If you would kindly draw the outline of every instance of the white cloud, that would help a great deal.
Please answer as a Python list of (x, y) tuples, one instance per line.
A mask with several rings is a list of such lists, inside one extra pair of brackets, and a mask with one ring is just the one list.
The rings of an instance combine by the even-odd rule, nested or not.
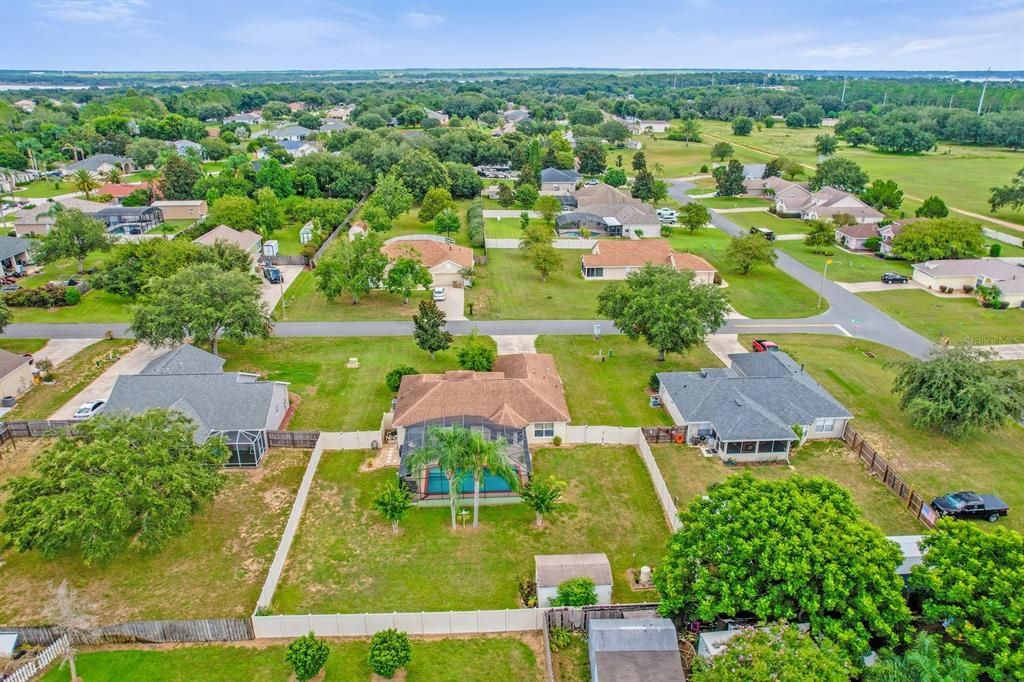
[(874, 53), (873, 49), (865, 46), (847, 45), (838, 45), (840, 46), (807, 49), (802, 54), (811, 57), (820, 57), (840, 59), (845, 59), (870, 55)]
[(916, 39), (910, 41), (895, 51), (898, 53), (908, 53), (932, 50), (944, 47), (950, 44), (950, 41), (945, 39)]
[(49, 18), (64, 21), (82, 23), (101, 23), (136, 22), (141, 20), (139, 11), (147, 6), (145, 0), (59, 0), (54, 2), (41, 3), (37, 5), (41, 13)]
[(415, 30), (424, 30), (432, 28), (441, 24), (444, 22), (444, 17), (440, 15), (413, 11), (402, 13), (400, 20), (406, 26)]

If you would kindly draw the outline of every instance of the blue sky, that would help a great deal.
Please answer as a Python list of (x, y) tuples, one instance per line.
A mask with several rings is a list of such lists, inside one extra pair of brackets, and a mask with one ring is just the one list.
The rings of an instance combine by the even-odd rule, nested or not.
[(770, 68), (789, 69), (1024, 69), (1024, 0), (867, 2), (678, 0), (673, 2), (573, 0), (507, 1), (364, 2), (195, 0), (0, 0), (0, 68), (94, 70), (233, 70), (504, 67)]

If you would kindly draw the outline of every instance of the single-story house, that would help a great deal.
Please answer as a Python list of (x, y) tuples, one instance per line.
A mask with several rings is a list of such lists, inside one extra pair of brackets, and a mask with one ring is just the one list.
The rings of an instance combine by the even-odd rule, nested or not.
[(535, 579), (537, 591), (537, 606), (541, 608), (552, 606), (552, 602), (557, 596), (558, 587), (563, 583), (574, 578), (588, 578), (594, 581), (597, 595), (597, 604), (602, 605), (611, 604), (613, 578), (610, 564), (606, 554), (599, 553), (583, 554), (535, 555)]
[(354, 108), (354, 105), (344, 105), (342, 106), (334, 107), (326, 112), (327, 117), (331, 119), (338, 119), (346, 122)]
[(473, 269), (474, 262), (472, 249), (449, 243), (443, 239), (430, 235), (410, 235), (410, 238), (402, 237), (390, 239), (381, 248), (382, 252), (392, 261), (404, 256), (417, 258), (432, 274), (432, 286), (461, 286), (464, 278), (462, 273)]
[(678, 252), (673, 249), (667, 240), (658, 238), (641, 240), (600, 240), (594, 246), (592, 252), (581, 257), (581, 271), (585, 280), (624, 280), (631, 273), (649, 264), (668, 266), (677, 271), (689, 271), (693, 273), (695, 282), (713, 284), (717, 273), (716, 269), (704, 259), (693, 254)]
[(432, 109), (425, 109), (426, 117), (436, 121), (443, 126), (448, 125), (450, 119), (449, 115), (443, 112), (431, 110)]
[(0, 396), (18, 396), (33, 386), (33, 371), (31, 358), (20, 354), (13, 353), (4, 349), (0, 349)]
[(194, 243), (209, 247), (214, 245), (218, 242), (224, 242), (238, 247), (250, 254), (255, 260), (260, 258), (262, 251), (262, 237), (258, 234), (249, 230), (237, 230), (226, 225), (221, 224), (195, 239)]
[(293, 113), (304, 110), (306, 106), (305, 102), (299, 101), (289, 102), (288, 106), (289, 110)]
[(595, 236), (604, 236), (657, 238), (661, 236), (661, 222), (653, 207), (633, 197), (628, 193), (603, 183), (585, 185), (560, 198), (565, 209), (575, 209), (556, 217), (556, 228), (560, 236), (579, 236), (580, 230), (586, 228)]
[[(392, 423), (400, 448), (400, 476), (407, 487), (420, 498), (448, 497), (448, 483), (438, 467), (430, 467), (420, 473), (412, 470), (409, 463), (410, 455), (425, 442), (429, 427), (463, 426), (478, 431), (491, 439), (503, 441), (519, 481), (524, 482), (530, 477), (531, 465), (529, 447), (531, 443), (550, 443), (555, 436), (565, 437), (567, 423), (570, 419), (563, 386), (551, 354), (521, 354), (498, 355), (491, 372), (458, 370), (437, 374), (418, 374), (403, 377), (395, 402)], [(488, 475), (483, 481), (482, 494), (486, 496), (511, 496), (515, 488), (499, 477)], [(472, 490), (473, 484), (468, 478), (462, 484), (462, 491)]]
[(682, 665), (677, 632), (672, 621), (666, 618), (645, 618), (603, 619), (595, 618), (588, 621), (588, 654), (592, 682), (685, 682), (686, 678)]
[(313, 132), (311, 129), (298, 125), (290, 125), (262, 132), (257, 136), (265, 136), (280, 141), (288, 140), (295, 141), (299, 141), (304, 139)]
[(239, 372), (223, 372), (224, 359), (189, 345), (183, 345), (155, 359), (138, 374), (118, 376), (103, 412), (139, 414), (152, 409), (173, 409), (191, 418), (196, 427), (195, 442), (202, 443), (212, 436), (223, 436), (231, 453), (227, 467), (253, 467), (259, 464), (268, 447), (266, 431), (280, 428), (289, 408), (288, 383), (261, 381), (257, 375)]
[(242, 113), (229, 116), (224, 119), (224, 124), (233, 123), (241, 123), (251, 125), (262, 123), (263, 119), (259, 112), (250, 112), (248, 113)]
[(1001, 300), (1007, 302), (1012, 307), (1024, 307), (1024, 267), (997, 259), (964, 259), (962, 260), (937, 260), (913, 264), (913, 280), (930, 289), (937, 289), (941, 286), (946, 286), (956, 290), (964, 287), (997, 286), (1001, 293)]
[(176, 151), (179, 156), (184, 156), (187, 154), (189, 149), (193, 149), (202, 156), (203, 150), (201, 145), (193, 141), (184, 139), (179, 139), (170, 143), (174, 146)]
[(67, 164), (59, 171), (65, 176), (72, 175), (80, 170), (86, 170), (95, 175), (99, 175), (116, 167), (127, 173), (135, 172), (134, 164), (130, 158), (111, 154), (96, 154), (81, 160)]
[(152, 206), (131, 207), (117, 206), (111, 206), (100, 210), (95, 214), (95, 218), (106, 224), (109, 233), (117, 235), (124, 234), (144, 234), (164, 222), (163, 212), (160, 208)]
[(28, 99), (22, 99), (14, 102), (14, 106), (26, 113), (32, 113), (36, 107), (36, 103), (32, 100)]
[(659, 393), (662, 403), (676, 425), (686, 427), (687, 439), (692, 444), (699, 444), (725, 461), (731, 460), (741, 463), (776, 461), (787, 461), (792, 448), (808, 439), (840, 438), (852, 415), (783, 351), (730, 354), (731, 367), (704, 369), (698, 372), (659, 372)]
[(163, 211), (165, 220), (199, 220), (205, 218), (208, 213), (208, 207), (206, 201), (202, 200), (163, 200), (154, 202), (150, 205), (159, 208)]
[(660, 134), (667, 132), (669, 125), (669, 121), (659, 120), (639, 120), (626, 124), (632, 134), (637, 135), (648, 133)]
[(634, 150), (638, 150), (642, 149), (643, 144), (639, 140), (630, 139), (625, 142), (625, 148)]
[(576, 188), (576, 184), (583, 178), (575, 169), (566, 169), (546, 168), (541, 171), (541, 187), (540, 194), (545, 195), (567, 195)]
[(294, 158), (299, 158), (322, 151), (318, 143), (312, 142), (287, 140), (283, 140), (279, 145)]
[[(15, 213), (14, 229), (18, 236), (42, 236), (47, 234), (56, 220), (56, 216), (49, 213), (55, 200), (50, 199), (41, 202), (33, 207), (22, 209)], [(89, 216), (94, 216), (100, 211), (111, 206), (111, 204), (106, 204), (70, 197), (57, 200), (64, 208), (78, 210)]]
[(862, 224), (862, 223), (840, 227), (835, 229), (835, 237), (837, 242), (847, 249), (853, 251), (871, 251), (866, 245), (867, 240), (874, 238), (881, 239), (878, 225), (873, 223)]
[(22, 170), (0, 167), (0, 192), (7, 193), (15, 192), (18, 185), (25, 184), (37, 179), (38, 173), (34, 171)]
[(318, 131), (322, 133), (341, 132), (352, 128), (351, 124), (341, 119), (327, 118), (323, 122)]
[(513, 127), (526, 120), (530, 117), (530, 111), (524, 107), (518, 107), (503, 112), (502, 115), (506, 122)]
[(4, 276), (15, 274), (21, 274), (26, 266), (31, 264), (30, 249), (30, 242), (24, 238), (2, 235), (0, 239), (0, 273)]
[(115, 200), (120, 201), (134, 192), (139, 189), (144, 189), (146, 185), (139, 183), (104, 183), (95, 191), (96, 195), (109, 195)]
[[(814, 193), (804, 184), (790, 182), (774, 176), (762, 181), (762, 194), (774, 198), (776, 213), (781, 216), (799, 217), (805, 220), (830, 220), (836, 215), (841, 213), (852, 216), (857, 223), (877, 223), (885, 218), (883, 214), (864, 202), (855, 195), (832, 187), (824, 187)], [(751, 179), (744, 182), (749, 194), (758, 181)]]
[(893, 242), (896, 236), (900, 234), (907, 225), (924, 219), (925, 218), (913, 217), (892, 222), (879, 228), (879, 235), (881, 239), (879, 247), (879, 253), (886, 256), (893, 256)]

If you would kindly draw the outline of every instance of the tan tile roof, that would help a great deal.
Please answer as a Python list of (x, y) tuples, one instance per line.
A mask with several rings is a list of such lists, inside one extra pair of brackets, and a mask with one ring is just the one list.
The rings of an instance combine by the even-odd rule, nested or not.
[(878, 229), (878, 225), (873, 223), (857, 224), (845, 226), (836, 229), (837, 233), (842, 234), (854, 239), (866, 239), (879, 236)]
[(249, 250), (263, 238), (260, 235), (249, 230), (244, 230), (240, 231), (223, 224), (216, 227), (194, 240), (195, 243), (207, 246), (212, 246), (219, 241), (223, 241), (237, 246), (245, 251)]
[(409, 375), (403, 378), (396, 401), (394, 426), (407, 426), (429, 420), (462, 416), (482, 416), (497, 424), (518, 428), (537, 422), (569, 422), (569, 414), (562, 383), (555, 366), (554, 356), (547, 354), (512, 354), (497, 357), (492, 372), (478, 372), (459, 370), (438, 374)]
[(109, 195), (115, 198), (124, 198), (136, 190), (144, 188), (144, 185), (140, 183), (136, 184), (128, 184), (104, 183), (95, 193), (103, 195)]
[(473, 267), (473, 252), (470, 248), (427, 239), (401, 240), (396, 239), (385, 244), (380, 250), (392, 260), (407, 255), (411, 252), (418, 256), (423, 265), (429, 269), (434, 267), (446, 261), (453, 261), (463, 268), (469, 269)]
[(583, 255), (582, 260), (584, 267), (641, 267), (647, 264), (672, 266), (676, 270), (689, 270), (697, 272), (715, 272), (715, 268), (704, 259), (693, 254), (674, 251), (666, 239), (643, 239), (641, 240), (600, 240), (595, 245), (591, 254)]

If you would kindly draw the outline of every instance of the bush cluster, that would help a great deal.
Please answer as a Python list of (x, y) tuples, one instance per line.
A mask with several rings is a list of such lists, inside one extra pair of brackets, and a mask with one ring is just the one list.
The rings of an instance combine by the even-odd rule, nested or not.
[(382, 677), (391, 679), (398, 670), (407, 666), (412, 657), (412, 648), (407, 634), (393, 629), (378, 631), (372, 636), (369, 647), (368, 662), (373, 672)]
[(476, 199), (472, 204), (467, 211), (467, 219), (470, 242), (473, 247), (483, 247), (485, 237), (484, 230), (483, 209), (482, 200)]
[(10, 307), (33, 307), (50, 308), (76, 305), (80, 299), (80, 293), (75, 289), (58, 285), (48, 284), (42, 287), (18, 289), (4, 294), (4, 299)]

